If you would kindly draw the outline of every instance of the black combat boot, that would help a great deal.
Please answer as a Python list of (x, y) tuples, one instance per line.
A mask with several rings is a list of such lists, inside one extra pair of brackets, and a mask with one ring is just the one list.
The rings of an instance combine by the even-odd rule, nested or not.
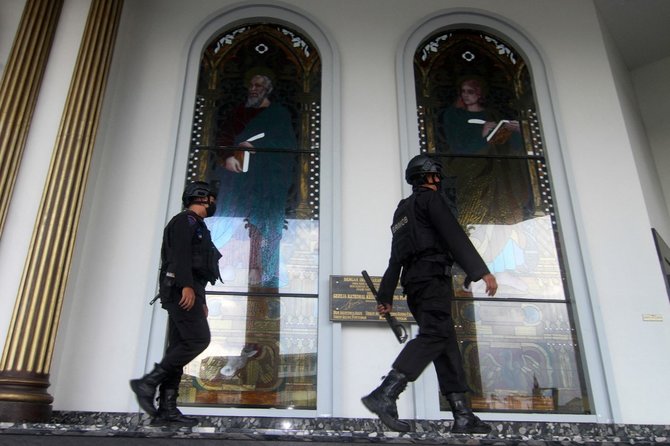
[(152, 422), (153, 425), (164, 425), (190, 427), (197, 425), (199, 422), (197, 418), (184, 416), (177, 407), (177, 403), (178, 393), (177, 389), (166, 389), (161, 387), (158, 400), (159, 402), (159, 406), (156, 417)]
[(410, 430), (409, 422), (399, 421), (396, 402), (399, 396), (406, 388), (408, 381), (405, 375), (395, 370), (392, 370), (384, 379), (381, 385), (368, 395), (361, 399), (366, 408), (377, 415), (386, 426), (395, 431), (406, 432)]
[(446, 397), (450, 404), (454, 420), (451, 431), (453, 433), (480, 434), (488, 434), (491, 430), (491, 426), (483, 422), (473, 413), (468, 404), (465, 393), (450, 393), (446, 395)]
[(157, 411), (153, 403), (158, 385), (168, 376), (168, 371), (163, 368), (158, 364), (156, 364), (153, 370), (141, 378), (130, 380), (130, 384), (131, 388), (135, 394), (140, 407), (152, 417), (156, 417)]

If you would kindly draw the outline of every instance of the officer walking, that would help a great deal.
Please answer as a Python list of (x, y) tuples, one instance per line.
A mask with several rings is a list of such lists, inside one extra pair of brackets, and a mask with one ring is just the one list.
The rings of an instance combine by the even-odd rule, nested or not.
[(490, 433), (491, 427), (474, 415), (466, 399), (467, 385), (451, 314), (452, 288), (451, 267), (454, 262), (458, 263), (472, 281), (484, 280), (487, 294), (492, 297), (497, 291), (497, 282), (450, 210), (443, 194), (439, 192), (442, 177), (441, 163), (422, 153), (409, 161), (404, 177), (413, 188), (412, 196), (400, 201), (394, 214), (392, 228), (392, 245), (389, 263), (380, 284), (378, 310), (381, 315), (392, 311), (393, 295), (399, 279), (406, 295), (409, 308), (419, 327), (419, 336), (407, 343), (394, 362), (392, 368), (378, 388), (362, 399), (363, 404), (372, 412), (378, 415), (384, 424), (395, 431), (409, 432), (409, 424), (398, 419), (396, 401), (409, 382), (415, 381), (431, 361), (436, 369), (440, 390), (450, 403), (454, 419), (451, 433)]
[[(168, 313), (168, 344), (162, 360), (143, 378), (130, 380), (130, 385), (141, 408), (153, 418), (152, 424), (164, 423), (177, 426), (195, 426), (198, 422), (196, 418), (184, 416), (177, 407), (178, 390), (184, 367), (209, 346), (211, 336), (207, 318), (208, 311), (206, 303), (205, 288), (207, 282), (214, 284), (220, 277), (218, 262), (221, 255), (212, 242), (210, 233), (203, 219), (214, 214), (216, 207), (216, 194), (206, 182), (197, 181), (187, 185), (182, 196), (184, 210), (172, 218), (164, 230), (161, 255), (159, 295), (162, 306)], [(155, 393), (159, 387), (158, 410), (154, 404)]]

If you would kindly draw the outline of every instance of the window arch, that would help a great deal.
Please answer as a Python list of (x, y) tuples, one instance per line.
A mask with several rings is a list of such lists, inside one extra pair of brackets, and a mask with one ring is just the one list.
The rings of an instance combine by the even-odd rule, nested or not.
[[(180, 392), (181, 404), (197, 406), (190, 410), (200, 413), (228, 413), (226, 407), (247, 408), (254, 414), (265, 408), (291, 409), (291, 414), (331, 413), (333, 394), (326, 389), (332, 381), (331, 355), (315, 355), (319, 345), (329, 345), (332, 335), (328, 322), (327, 299), (317, 299), (321, 293), (327, 293), (328, 275), (339, 258), (332, 242), (337, 235), (332, 228), (334, 209), (331, 185), (339, 170), (333, 159), (337, 157), (339, 79), (333, 77), (339, 61), (328, 37), (311, 21), (285, 8), (272, 6), (245, 5), (230, 9), (211, 18), (196, 35), (189, 53), (182, 110), (177, 137), (176, 162), (172, 178), (173, 190), (180, 190), (185, 181), (204, 179), (229, 191), (234, 189), (218, 175), (228, 154), (247, 151), (250, 161), (246, 175), (270, 159), (289, 175), (281, 198), (258, 190), (250, 191), (270, 208), (277, 202), (283, 203), (262, 216), (244, 208), (244, 194), (238, 194), (236, 202), (220, 195), (218, 217), (238, 222), (211, 226), (221, 245), (228, 242), (228, 280), (209, 289), (211, 331), (223, 341), (192, 363)], [(276, 115), (287, 121), (290, 131), (277, 133), (275, 129), (253, 133), (255, 146), (246, 150), (232, 150), (241, 141), (225, 141), (223, 128), (237, 105), (247, 97), (253, 75), (260, 75), (272, 82), (271, 102), (282, 107), (274, 107)], [(259, 179), (279, 180), (275, 171)], [(161, 316), (153, 322), (153, 330), (161, 330)], [(179, 200), (175, 192), (171, 202), (175, 208)], [(316, 379), (317, 361), (321, 372), (318, 383)], [(254, 266), (269, 273), (251, 272)], [(282, 234), (271, 240), (271, 232)], [(152, 342), (152, 349), (163, 348)], [(231, 313), (230, 306), (240, 311)], [(283, 219), (275, 218), (280, 211)]]
[[(529, 75), (524, 59), (499, 38), (483, 31), (463, 29), (452, 29), (434, 33), (422, 43), (416, 53), (414, 63), (421, 151), (444, 155), (447, 171), (470, 173), (465, 175), (451, 177), (450, 197), (463, 223), (513, 223), (541, 213), (553, 214), (549, 181), (544, 163), (542, 142)], [(529, 166), (526, 160), (533, 160)]]
[(321, 61), (317, 49), (309, 39), (291, 27), (273, 22), (252, 22), (225, 29), (213, 38), (202, 53), (196, 98), (187, 180), (206, 180), (218, 190), (217, 211), (208, 221), (213, 240), (223, 256), (219, 263), (223, 281), (208, 288), (211, 326), (215, 327), (212, 342), (206, 351), (187, 366), (189, 373), (182, 381), (184, 403), (229, 406), (305, 409), (316, 409), (316, 395), (318, 296)]
[[(402, 53), (401, 100), (406, 102), (405, 129), (401, 130), (404, 158), (409, 159), (417, 148), (441, 160), (446, 172), (445, 191), (453, 211), (500, 282), (499, 294), (493, 301), (475, 286), (466, 291), (462, 273), (456, 273), (454, 311), (470, 386), (474, 389), (473, 406), (481, 411), (522, 411), (579, 414), (593, 413), (582, 364), (582, 345), (576, 337), (577, 305), (570, 292), (574, 288), (568, 279), (564, 245), (553, 201), (554, 180), (550, 175), (544, 147), (545, 130), (538, 117), (538, 101), (525, 55), (495, 30), (496, 22), (474, 14), (454, 13), (430, 21), (410, 37)], [(556, 143), (553, 162), (560, 166), (560, 149)], [(441, 409), (446, 410), (449, 404), (441, 399)], [(556, 142), (550, 129), (550, 139)]]
[[(225, 149), (240, 143), (234, 139), (240, 128), (232, 129), (231, 115), (235, 108), (246, 100), (250, 79), (257, 75), (264, 76), (272, 81), (272, 91), (267, 95), (271, 102), (284, 108), (286, 112), (272, 117), (279, 120), (286, 114), (286, 128), (274, 128), (274, 132), (252, 142), (256, 151), (247, 158), (253, 163), (254, 155), (266, 151), (289, 151), (302, 154), (294, 167), (295, 183), (291, 185), (289, 215), (305, 219), (318, 219), (321, 81), (321, 59), (314, 44), (296, 30), (282, 24), (268, 22), (247, 24), (224, 30), (211, 41), (202, 54), (193, 131), (192, 148), (187, 179), (199, 178), (212, 179), (216, 162), (211, 152), (217, 150), (226, 154), (235, 150)], [(243, 122), (237, 120), (234, 125), (242, 126)], [(261, 123), (256, 125), (262, 127), (268, 123)], [(246, 210), (235, 210), (237, 214)], [(222, 181), (216, 177), (212, 181)]]

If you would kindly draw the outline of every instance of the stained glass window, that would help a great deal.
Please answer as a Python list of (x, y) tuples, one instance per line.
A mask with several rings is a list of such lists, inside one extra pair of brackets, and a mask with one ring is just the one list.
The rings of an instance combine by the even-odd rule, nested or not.
[[(415, 52), (414, 65), (420, 150), (439, 159), (445, 171), (444, 190), (452, 210), (497, 279), (499, 288), (495, 299), (487, 298), (482, 283), (465, 284), (463, 274), (456, 269), (454, 316), (470, 387), (473, 407), (481, 411), (516, 411), (571, 413), (591, 413), (572, 312), (572, 304), (561, 246), (560, 229), (552, 197), (551, 182), (530, 74), (524, 58), (510, 43), (490, 33), (471, 29), (443, 29), (422, 41)], [(442, 397), (441, 410), (448, 410), (448, 403)]]
[(180, 390), (180, 403), (186, 405), (316, 409), (316, 362), (319, 230), (321, 60), (317, 49), (307, 36), (287, 26), (274, 23), (250, 23), (225, 30), (213, 37), (202, 52), (186, 181), (206, 180), (218, 190), (217, 211), (207, 222), (214, 242), (222, 254), (219, 264), (223, 281), (207, 288), (212, 341), (207, 350), (186, 367)]

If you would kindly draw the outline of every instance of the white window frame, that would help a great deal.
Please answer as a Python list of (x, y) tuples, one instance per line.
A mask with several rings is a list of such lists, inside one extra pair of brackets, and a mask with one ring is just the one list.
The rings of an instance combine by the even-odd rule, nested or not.
[[(530, 70), (543, 132), (546, 158), (551, 176), (554, 201), (560, 220), (561, 240), (564, 247), (566, 272), (570, 280), (571, 305), (575, 307), (575, 321), (584, 375), (593, 415), (581, 415), (538, 413), (477, 413), (484, 420), (535, 421), (610, 423), (613, 419), (611, 406), (608, 395), (601, 351), (595, 336), (597, 322), (595, 318), (587, 285), (571, 196), (573, 192), (569, 187), (557, 119), (551, 93), (551, 82), (539, 51), (525, 34), (501, 18), (492, 16), (483, 11), (467, 10), (446, 10), (424, 21), (404, 36), (396, 54), (397, 94), (398, 100), (401, 167), (399, 178), (404, 178), (404, 168), (420, 147), (417, 124), (414, 67), (414, 57), (419, 44), (426, 38), (439, 30), (450, 28), (464, 28), (477, 29), (503, 38), (521, 52)], [(417, 419), (439, 419), (450, 418), (451, 414), (439, 410), (439, 387), (434, 373), (425, 373), (416, 381), (414, 394)], [(403, 195), (407, 196), (411, 194), (410, 186), (403, 183)]]
[[(227, 408), (206, 406), (181, 408), (184, 413), (195, 415), (230, 416), (328, 417), (333, 415), (333, 354), (333, 326), (329, 319), (329, 275), (339, 267), (341, 256), (339, 244), (334, 242), (340, 238), (339, 228), (334, 223), (341, 213), (339, 199), (333, 192), (339, 189), (334, 183), (340, 178), (340, 100), (339, 55), (333, 43), (333, 39), (324, 32), (323, 28), (310, 19), (285, 7), (249, 4), (225, 9), (211, 15), (193, 34), (193, 38), (185, 49), (183, 83), (183, 90), (178, 125), (175, 136), (174, 156), (167, 219), (181, 209), (181, 195), (187, 169), (198, 77), (202, 52), (208, 43), (220, 32), (245, 23), (266, 22), (283, 23), (304, 33), (317, 47), (321, 58), (322, 70), (321, 102), (319, 243), (318, 352), (317, 409), (311, 410)], [(167, 318), (167, 313), (157, 305), (153, 312), (147, 359), (153, 359), (163, 356)]]

